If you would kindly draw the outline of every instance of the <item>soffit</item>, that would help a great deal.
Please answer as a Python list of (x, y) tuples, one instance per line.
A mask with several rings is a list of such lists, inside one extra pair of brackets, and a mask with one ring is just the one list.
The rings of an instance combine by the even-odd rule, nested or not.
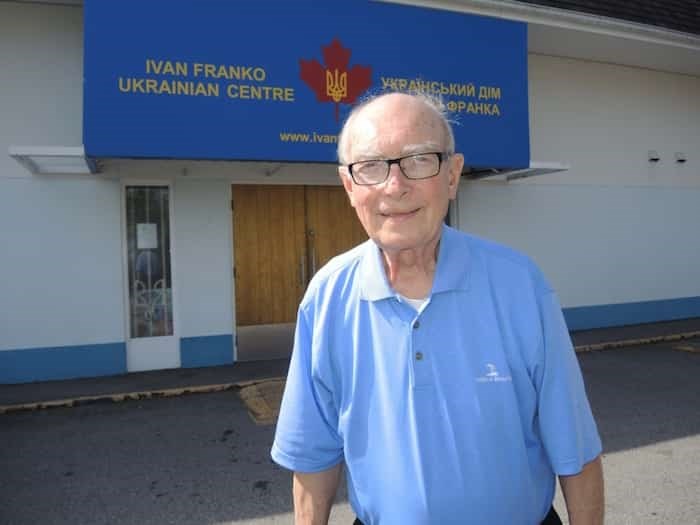
[(528, 49), (530, 53), (572, 58), (645, 68), (668, 72), (700, 76), (700, 35), (693, 34), (615, 18), (511, 0), (390, 0), (394, 2), (475, 14), (524, 22), (528, 23)]

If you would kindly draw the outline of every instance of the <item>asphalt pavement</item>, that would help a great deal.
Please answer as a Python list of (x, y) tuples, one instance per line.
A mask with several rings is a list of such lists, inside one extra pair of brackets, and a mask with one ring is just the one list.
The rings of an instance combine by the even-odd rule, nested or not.
[[(0, 524), (12, 525), (44, 523), (57, 524), (275, 524), (292, 522), (290, 474), (272, 463), (268, 456), (275, 427), (255, 425), (234, 387), (183, 395), (140, 397), (124, 397), (116, 404), (109, 395), (93, 401), (43, 410), (16, 410), (0, 414)], [(588, 350), (578, 354), (592, 406), (604, 444), (607, 524), (700, 524), (700, 337), (676, 337), (667, 330), (663, 342), (641, 344), (627, 338), (628, 344)], [(134, 382), (119, 383), (140, 392), (156, 392), (155, 385), (163, 389), (234, 384), (285, 372), (287, 363), (280, 361), (275, 370), (270, 363), (259, 369), (250, 364), (249, 374), (214, 376), (203, 373), (164, 380), (160, 374)], [(331, 525), (352, 524), (352, 512), (341, 489), (331, 519)], [(66, 384), (55, 390), (43, 390), (42, 397), (95, 392), (95, 384), (82, 390), (73, 382), (54, 382)], [(560, 495), (555, 504), (563, 509)], [(601, 344), (593, 339), (584, 344)]]

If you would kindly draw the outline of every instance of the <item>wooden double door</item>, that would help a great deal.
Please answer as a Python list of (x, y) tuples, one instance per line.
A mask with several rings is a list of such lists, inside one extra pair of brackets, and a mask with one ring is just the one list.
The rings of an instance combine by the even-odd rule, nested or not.
[[(242, 327), (270, 327), (294, 323), (299, 302), (313, 274), (332, 257), (368, 239), (341, 186), (232, 185), (236, 324), (240, 333)], [(287, 354), (287, 350), (279, 349), (281, 355)]]

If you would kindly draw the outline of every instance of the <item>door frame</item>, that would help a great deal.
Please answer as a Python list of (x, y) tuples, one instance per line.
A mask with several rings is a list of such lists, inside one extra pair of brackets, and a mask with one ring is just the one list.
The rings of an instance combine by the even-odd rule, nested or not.
[(233, 221), (233, 192), (232, 185), (235, 184), (227, 180), (228, 198), (228, 218), (227, 222), (228, 234), (228, 250), (229, 258), (230, 280), (231, 285), (229, 297), (232, 302), (231, 308), (232, 316), (232, 322), (233, 364), (239, 361), (238, 343), (237, 322), (237, 314), (235, 296), (236, 298), (235, 265), (235, 245)]
[[(238, 326), (238, 318), (241, 312), (237, 310), (238, 293), (236, 271), (237, 243), (235, 218), (236, 214), (234, 203), (237, 188), (268, 188), (272, 189), (283, 188), (297, 188), (301, 190), (301, 196), (303, 197), (304, 184), (294, 183), (276, 183), (253, 181), (242, 182), (234, 180), (228, 184), (231, 204), (229, 211), (230, 239), (229, 249), (231, 264), (231, 300), (233, 315), (232, 325), (234, 336), (234, 362), (264, 359), (286, 358), (290, 355), (286, 352), (258, 354), (250, 351), (251, 347), (278, 348), (280, 341), (293, 340), (295, 321), (291, 320), (283, 323), (268, 323)], [(300, 298), (294, 301), (294, 310), (295, 316), (298, 305)], [(305, 220), (303, 215), (301, 220)]]
[[(284, 322), (239, 326), (237, 323), (238, 313), (236, 309), (238, 290), (234, 271), (236, 259), (236, 244), (234, 218), (235, 213), (233, 205), (229, 211), (230, 237), (230, 248), (232, 267), (232, 292), (231, 296), (233, 316), (234, 346), (234, 361), (240, 361), (288, 357), (288, 354), (266, 353), (259, 355), (250, 352), (251, 345), (262, 347), (271, 347), (289, 335), (289, 339), (293, 341), (296, 314), (290, 322)], [(303, 198), (304, 220), (305, 224), (303, 249), (307, 271), (311, 272), (311, 264), (308, 259), (309, 251), (307, 215), (308, 208), (307, 193), (309, 189), (322, 188), (331, 188), (336, 189), (347, 199), (344, 188), (339, 178), (333, 183), (323, 183), (316, 181), (297, 180), (284, 182), (276, 181), (242, 181), (234, 180), (230, 182), (229, 187), (230, 200), (233, 204), (235, 192), (234, 188), (250, 186), (259, 187), (297, 187), (303, 189)], [(305, 291), (311, 276), (307, 272), (307, 281), (303, 287)], [(357, 221), (355, 214), (353, 210), (353, 219)]]
[[(181, 368), (181, 361), (178, 306), (176, 286), (177, 280), (176, 261), (174, 209), (174, 182), (169, 179), (120, 179), (121, 223), (122, 267), (122, 280), (124, 327), (124, 336), (126, 351), (126, 367), (128, 372), (174, 368)], [(173, 356), (167, 366), (144, 366), (130, 359), (130, 346), (134, 340), (131, 336), (131, 321), (128, 264), (127, 222), (126, 211), (126, 188), (134, 186), (155, 186), (168, 188), (168, 214), (170, 242), (170, 257), (172, 312), (173, 333), (169, 336), (163, 336), (148, 338), (137, 338), (151, 340), (140, 346), (151, 346), (157, 349), (169, 346)]]

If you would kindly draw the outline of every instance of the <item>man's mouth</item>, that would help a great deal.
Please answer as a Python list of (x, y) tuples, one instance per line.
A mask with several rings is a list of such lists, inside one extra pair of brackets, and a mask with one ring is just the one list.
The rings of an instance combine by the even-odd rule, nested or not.
[(400, 210), (395, 210), (380, 212), (380, 216), (387, 218), (392, 218), (397, 219), (408, 218), (412, 216), (418, 212), (420, 208), (415, 209), (402, 211)]

